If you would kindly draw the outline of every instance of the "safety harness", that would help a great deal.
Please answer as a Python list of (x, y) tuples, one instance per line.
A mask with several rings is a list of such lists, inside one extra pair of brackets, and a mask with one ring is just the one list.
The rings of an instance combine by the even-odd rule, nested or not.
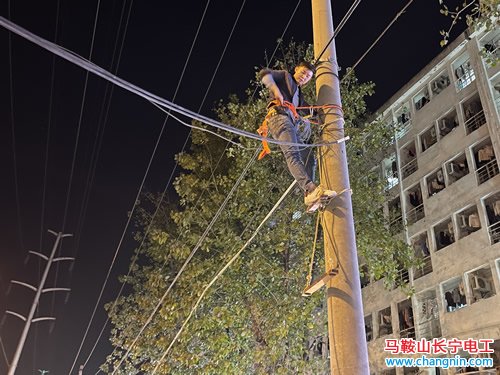
[[(304, 118), (312, 116), (312, 111), (316, 109), (320, 109), (324, 110), (333, 108), (340, 112), (340, 115), (343, 117), (342, 107), (338, 105), (332, 104), (310, 106), (296, 107), (291, 103), (287, 101), (283, 101), (282, 103), (275, 99), (268, 104), (268, 112), (264, 120), (261, 125), (257, 130), (257, 133), (263, 137), (268, 137), (268, 122), (269, 118), (277, 114), (280, 114), (275, 107), (284, 107), (289, 110), (293, 116), (295, 122), (301, 117), (296, 110), (304, 110), (306, 109), (311, 111), (311, 115), (304, 117)], [(268, 142), (263, 138), (262, 143), (263, 149), (258, 156), (258, 160), (260, 160), (272, 152), (271, 151)], [(309, 118), (308, 121), (312, 124), (320, 125), (319, 123), (311, 121)], [(338, 141), (344, 141), (348, 139), (347, 137)]]
[[(268, 107), (269, 109), (267, 114), (264, 120), (259, 128), (258, 127), (257, 133), (262, 136), (268, 138), (268, 122), (269, 118), (280, 113), (274, 108), (277, 106), (284, 107), (290, 111), (293, 116), (294, 120), (298, 120), (300, 116), (298, 115), (296, 107), (291, 103), (284, 100), (282, 104), (279, 100), (274, 100), (269, 103)], [(263, 149), (258, 156), (259, 161), (267, 155), (271, 153), (271, 151), (267, 141), (266, 140), (262, 140)]]

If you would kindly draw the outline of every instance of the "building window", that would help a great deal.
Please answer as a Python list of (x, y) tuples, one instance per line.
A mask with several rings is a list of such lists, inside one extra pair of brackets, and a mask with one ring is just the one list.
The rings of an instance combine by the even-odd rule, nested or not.
[(416, 295), (415, 300), (414, 311), (415, 315), (414, 315), (417, 337), (417, 339), (425, 338), (429, 340), (433, 338), (441, 337), (441, 330), (439, 316), (438, 302), (436, 296), (436, 292), (433, 290), (427, 290)]
[(451, 218), (448, 219), (440, 223), (433, 228), (436, 244), (436, 250), (438, 251), (450, 245), (455, 242), (455, 238), (453, 224)]
[(426, 86), (425, 88), (421, 90), (418, 94), (414, 96), (413, 101), (415, 108), (416, 112), (417, 111), (421, 109), (430, 101), (430, 97), (428, 88)]
[(382, 161), (383, 177), (386, 182), (386, 190), (388, 190), (395, 186), (399, 183), (398, 170), (396, 155), (392, 154), (390, 157), (386, 158)]
[(411, 300), (406, 300), (398, 303), (398, 312), (399, 322), (400, 338), (415, 338), (415, 330), (413, 316), (413, 310)]
[(470, 63), (469, 58), (467, 54), (462, 56), (452, 65), (454, 72), (456, 83), (457, 90), (459, 91), (465, 88), (475, 80), (475, 75)]
[(379, 330), (379, 337), (380, 337), (394, 333), (393, 332), (392, 326), (391, 307), (387, 307), (387, 308), (382, 310), (378, 312)]
[(471, 304), (472, 304), (480, 300), (489, 298), (494, 296), (496, 293), (494, 286), (492, 273), (489, 267), (485, 266), (485, 267), (479, 269), (471, 272), (467, 274), (468, 280), (469, 285), (471, 293)]
[(418, 170), (418, 166), (416, 154), (416, 150), (415, 141), (412, 141), (401, 148), (400, 154), (400, 158), (402, 166), (401, 168), (402, 178), (406, 178)]
[(438, 120), (438, 124), (439, 134), (441, 138), (445, 137), (448, 134), (453, 130), (458, 127), (458, 118), (457, 113), (455, 109), (454, 109), (442, 117)]
[(469, 134), (478, 129), (486, 123), (486, 119), (482, 105), (478, 95), (476, 95), (470, 98), (462, 103), (462, 107), (464, 115), (466, 134)]
[(399, 139), (405, 135), (411, 128), (411, 115), (410, 108), (408, 103), (404, 103), (395, 111), (396, 123), (397, 130), (396, 131), (396, 138)]
[(476, 165), (476, 173), (478, 185), (484, 183), (498, 174), (499, 174), (499, 170), (491, 140), (487, 139), (477, 145), (473, 149), (474, 158)]
[(409, 209), (406, 214), (406, 218), (408, 225), (413, 224), (425, 217), (424, 205), (423, 205), (421, 189), (419, 184), (418, 184), (408, 189), (406, 194), (407, 198), (407, 202)]
[(445, 168), (449, 186), (455, 182), (469, 173), (469, 170), (465, 154), (462, 154), (445, 164)]
[(436, 96), (446, 88), (450, 85), (450, 79), (447, 73), (443, 72), (436, 78), (432, 81), (430, 85), (433, 96)]
[(427, 231), (412, 238), (411, 242), (412, 248), (413, 246), (415, 256), (422, 261), (422, 265), (413, 269), (413, 279), (415, 280), (433, 271), (430, 252), (429, 247)]
[(436, 126), (434, 123), (432, 126), (428, 128), (425, 132), (420, 135), (420, 139), (421, 147), (422, 152), (426, 151), (429, 148), (436, 143), (437, 143), (437, 135)]
[(481, 47), (483, 50), (483, 58), (488, 66), (491, 67), (497, 63), (500, 58), (500, 31), (496, 30), (490, 33), (483, 38), (480, 43)]
[(500, 192), (498, 192), (484, 200), (484, 204), (487, 216), (488, 222), (488, 233), (490, 240), (490, 245), (500, 242)]
[(458, 277), (443, 283), (442, 285), (442, 289), (444, 300), (443, 304), (446, 312), (453, 312), (463, 307), (467, 306), (465, 291), (462, 278)]
[(428, 191), (428, 196), (430, 197), (438, 193), (444, 189), (446, 187), (444, 175), (442, 168), (441, 168), (436, 171), (427, 177), (426, 180)]
[(474, 204), (474, 206), (467, 208), (460, 212), (456, 215), (457, 227), (458, 228), (457, 233), (457, 238), (463, 238), (476, 231), (481, 229), (481, 225), (477, 208)]
[(364, 317), (365, 329), (366, 341), (368, 342), (372, 340), (373, 338), (373, 327), (372, 316), (370, 315)]

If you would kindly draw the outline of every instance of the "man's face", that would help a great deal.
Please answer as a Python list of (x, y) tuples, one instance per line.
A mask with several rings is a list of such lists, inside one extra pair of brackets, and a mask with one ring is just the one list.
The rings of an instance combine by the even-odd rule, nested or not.
[(302, 86), (308, 83), (311, 79), (313, 75), (313, 72), (307, 68), (303, 66), (299, 66), (295, 68), (293, 77), (299, 86)]

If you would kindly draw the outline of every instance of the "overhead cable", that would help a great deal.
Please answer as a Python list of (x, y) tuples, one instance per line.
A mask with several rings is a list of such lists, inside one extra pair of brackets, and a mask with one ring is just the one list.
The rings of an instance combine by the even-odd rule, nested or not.
[[(186, 59), (173, 96), (173, 101), (176, 98), (193, 51), (195, 45), (208, 9), (211, 0), (208, 0), (205, 6), (194, 37)], [(109, 321), (109, 316), (104, 323), (94, 344), (88, 356), (83, 365), (85, 367), (90, 359)], [(109, 274), (114, 264), (117, 255), (123, 242), (121, 240), (115, 252), (115, 257), (111, 264), (106, 278), (102, 287), (102, 291), (105, 288), (109, 278)], [(96, 310), (99, 304), (102, 294), (102, 292), (94, 306), (94, 313), (87, 327), (87, 330), (79, 349), (77, 356), (77, 358), (92, 322)], [(149, 172), (149, 167), (148, 167), (136, 198), (133, 205), (131, 212), (134, 212), (135, 208), (139, 201), (138, 198), (142, 191), (145, 179)], [(162, 130), (158, 139), (158, 143), (160, 139), (166, 124), (170, 116), (178, 120), (169, 110), (164, 120)], [(172, 179), (173, 173), (172, 171), (162, 195), (161, 202), (165, 195), (168, 187)], [(116, 302), (120, 295), (124, 287), (124, 282), (123, 282), (113, 305), (111, 311), (115, 308)], [(122, 239), (126, 232), (130, 221), (128, 221), (123, 230)], [(187, 144), (188, 139), (187, 137), (181, 150), (183, 151)], [(156, 149), (151, 156), (150, 164), (156, 153)], [(156, 215), (156, 211), (151, 220), (152, 221)], [(157, 210), (158, 212), (159, 205), (158, 204)], [(135, 256), (133, 262), (135, 262)]]
[(282, 141), (263, 137), (254, 133), (239, 129), (199, 114), (171, 102), (116, 76), (102, 68), (78, 55), (63, 48), (38, 36), (0, 16), (0, 25), (32, 42), (85, 69), (115, 84), (148, 100), (170, 109), (175, 112), (208, 125), (237, 135), (256, 140), (266, 140), (270, 143), (293, 146), (310, 147), (316, 147), (327, 146), (339, 143), (338, 141), (323, 143), (306, 144)]
[(209, 224), (186, 259), (167, 289), (162, 296), (144, 324), (143, 325), (133, 341), (128, 347), (127, 351), (115, 367), (112, 373), (114, 375), (135, 345), (141, 335), (152, 320), (154, 316), (161, 306), (171, 290), (187, 266), (202, 244), (215, 223), (225, 208), (230, 199), (240, 184), (253, 163), (256, 159), (260, 151), (258, 148), (250, 159), (230, 191), (227, 195)]
[(168, 354), (170, 350), (177, 340), (188, 323), (190, 319), (209, 289), (234, 262), (251, 243), (254, 239), (262, 227), (274, 213), (292, 189), (294, 188), (296, 181), (294, 180), (263, 219), (251, 236), (235, 255), (231, 258), (206, 286), (195, 304), (174, 337), (158, 362), (152, 374), (155, 374), (159, 368), (162, 362)]

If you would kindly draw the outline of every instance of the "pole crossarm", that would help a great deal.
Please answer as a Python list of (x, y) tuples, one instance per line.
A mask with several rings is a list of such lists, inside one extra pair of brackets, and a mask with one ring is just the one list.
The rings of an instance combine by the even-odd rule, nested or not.
[(54, 287), (52, 288), (48, 288), (42, 289), (42, 293), (50, 292), (63, 291), (69, 292), (72, 290), (69, 288), (60, 288)]
[(9, 314), (14, 316), (26, 322), (27, 318), (22, 315), (13, 311), (9, 310), (6, 310), (6, 314)]
[(57, 257), (59, 258), (55, 258), (54, 257), (53, 262), (64, 261), (73, 261), (76, 259), (73, 257)]
[(33, 324), (35, 322), (50, 320), (50, 321), (54, 321), (57, 319), (54, 317), (40, 317), (32, 319)]
[(29, 251), (29, 253), (33, 254), (37, 256), (38, 256), (46, 261), (48, 261), (49, 258), (43, 254), (35, 251)]
[(15, 280), (11, 280), (12, 285), (13, 284), (17, 284), (18, 285), (23, 286), (36, 292), (37, 290), (38, 289), (34, 286), (30, 284), (23, 282)]
[(49, 229), (49, 233), (57, 236), (50, 254), (48, 257), (38, 252), (30, 251), (29, 253), (36, 255), (46, 261), (45, 267), (38, 286), (37, 288), (27, 283), (17, 281), (13, 280), (12, 282), (32, 290), (36, 291), (30, 310), (27, 317), (15, 312), (9, 310), (5, 313), (15, 316), (25, 322), (23, 330), (21, 334), (12, 360), (9, 366), (8, 375), (14, 375), (16, 370), (32, 323), (43, 321), (55, 321), (55, 317), (46, 317), (48, 316), (34, 318), (39, 302), (41, 295), (46, 292), (61, 291), (70, 291), (70, 288), (59, 288), (55, 287), (49, 288), (44, 288), (46, 282), (53, 262), (59, 260), (72, 260), (75, 258), (63, 257), (55, 258), (56, 253), (62, 238), (72, 236), (72, 234), (57, 233)]

